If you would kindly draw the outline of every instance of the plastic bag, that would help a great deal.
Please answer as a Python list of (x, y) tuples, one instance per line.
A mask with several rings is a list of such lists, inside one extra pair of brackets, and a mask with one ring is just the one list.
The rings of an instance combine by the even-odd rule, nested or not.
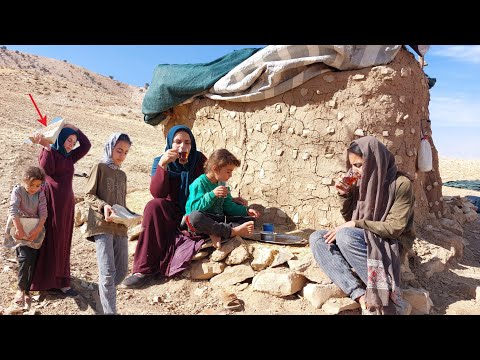
[(418, 170), (423, 172), (427, 172), (432, 170), (433, 169), (432, 160), (432, 152), (430, 144), (426, 136), (421, 139), (419, 150), (418, 153)]
[[(21, 239), (16, 239), (15, 236), (16, 229), (14, 225), (12, 216), (9, 216), (7, 220), (5, 231), (4, 246), (8, 248), (12, 248), (18, 245), (28, 246), (35, 249), (39, 249), (43, 242), (45, 235), (45, 228), (43, 227), (40, 233), (37, 238), (32, 241), (25, 240)], [(25, 233), (28, 234), (38, 225), (39, 219), (37, 218), (19, 218)]]
[[(65, 119), (64, 119), (60, 117), (56, 117), (51, 121), (47, 127), (41, 128), (36, 131), (44, 135), (45, 139), (51, 144), (55, 143), (56, 139), (66, 123)], [(34, 134), (33, 134), (29, 136), (29, 138), (33, 143), (33, 138)]]

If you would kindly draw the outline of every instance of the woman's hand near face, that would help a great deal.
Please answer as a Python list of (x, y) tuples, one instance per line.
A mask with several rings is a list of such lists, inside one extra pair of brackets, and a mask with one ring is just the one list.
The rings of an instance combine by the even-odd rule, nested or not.
[(165, 171), (168, 164), (173, 162), (179, 158), (179, 154), (177, 150), (172, 149), (168, 149), (163, 155), (159, 164)]
[(50, 150), (50, 144), (45, 138), (43, 134), (39, 133), (35, 133), (32, 138), (33, 138), (32, 142), (35, 144), (38, 144), (44, 147), (48, 150)]
[(343, 182), (343, 177), (341, 174), (335, 184), (335, 187), (340, 195), (344, 195), (350, 192), (351, 188), (351, 185), (348, 185)]

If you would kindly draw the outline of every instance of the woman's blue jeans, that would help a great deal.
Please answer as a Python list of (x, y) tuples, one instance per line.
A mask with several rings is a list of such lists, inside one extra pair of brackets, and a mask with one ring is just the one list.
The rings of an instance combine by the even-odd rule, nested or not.
[[(353, 300), (365, 294), (365, 285), (367, 282), (367, 246), (364, 237), (364, 230), (360, 228), (341, 228), (336, 235), (336, 242), (328, 245), (323, 237), (328, 231), (324, 230), (315, 231), (309, 238), (310, 247), (314, 257), (319, 266), (339, 288)], [(358, 277), (354, 276), (353, 268)], [(360, 277), (361, 281), (357, 278)]]

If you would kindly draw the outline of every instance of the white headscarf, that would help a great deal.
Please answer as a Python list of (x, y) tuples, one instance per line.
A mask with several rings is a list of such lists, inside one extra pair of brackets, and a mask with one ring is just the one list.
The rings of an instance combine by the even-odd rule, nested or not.
[(113, 150), (118, 140), (121, 135), (124, 135), (128, 138), (124, 141), (130, 142), (130, 146), (132, 144), (127, 134), (118, 132), (119, 133), (113, 133), (107, 141), (104, 147), (104, 154), (102, 160), (102, 162), (109, 166), (111, 168), (115, 170), (119, 169), (120, 167), (115, 164), (112, 158)]

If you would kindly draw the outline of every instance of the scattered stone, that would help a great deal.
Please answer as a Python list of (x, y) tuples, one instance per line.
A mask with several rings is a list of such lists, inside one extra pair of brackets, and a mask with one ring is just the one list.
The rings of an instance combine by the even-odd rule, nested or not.
[(321, 308), (325, 312), (330, 315), (334, 315), (347, 310), (352, 310), (360, 308), (360, 304), (351, 299), (347, 297), (342, 298), (331, 298), (326, 301)]
[(152, 299), (151, 304), (157, 304), (162, 302), (162, 298), (159, 296), (154, 296)]
[(270, 267), (275, 267), (282, 264), (295, 257), (291, 252), (285, 249), (280, 249), (276, 255), (275, 256), (272, 263), (271, 263)]
[(270, 268), (258, 273), (252, 280), (252, 287), (254, 291), (262, 292), (281, 297), (291, 295), (299, 291), (303, 288), (307, 281), (305, 277), (286, 268)]
[(233, 266), (229, 266), (225, 268), (224, 272), (214, 277), (209, 281), (216, 286), (224, 287), (234, 285), (242, 282), (250, 278), (253, 278), (255, 274), (254, 270), (249, 265), (243, 264)]
[(354, 135), (360, 136), (364, 136), (364, 131), (361, 129), (356, 129), (354, 133)]
[(392, 73), (393, 73), (393, 69), (383, 66), (379, 67), (381, 68), (380, 73), (383, 75), (388, 75)]
[(357, 74), (353, 76), (352, 79), (355, 80), (363, 80), (365, 77), (365, 75), (361, 74)]
[(242, 245), (235, 248), (228, 256), (225, 261), (226, 265), (237, 265), (242, 263), (250, 258), (250, 253), (247, 245), (242, 243)]
[(320, 309), (327, 300), (331, 298), (341, 298), (346, 296), (343, 291), (333, 284), (329, 284), (325, 285), (319, 284), (309, 283), (302, 289), (303, 295), (315, 308)]
[(423, 289), (408, 288), (402, 290), (402, 294), (404, 299), (410, 303), (412, 307), (412, 315), (429, 314), (430, 310), (433, 305), (432, 301), (429, 296), (429, 292)]

